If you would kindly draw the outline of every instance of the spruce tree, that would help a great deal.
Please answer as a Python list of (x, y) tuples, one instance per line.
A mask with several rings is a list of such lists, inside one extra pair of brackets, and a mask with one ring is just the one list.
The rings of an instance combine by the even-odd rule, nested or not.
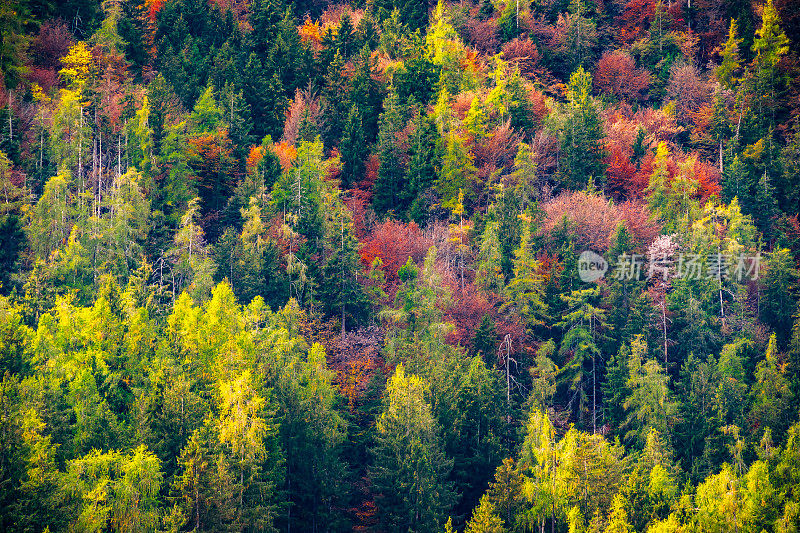
[(426, 221), (433, 202), (431, 190), (435, 182), (441, 163), (438, 131), (432, 118), (422, 110), (413, 119), (414, 130), (409, 141), (409, 160), (406, 178), (406, 187), (403, 194), (405, 202), (410, 204), (409, 213), (409, 218), (421, 225)]
[(568, 103), (564, 109), (565, 121), (560, 133), (561, 145), (560, 180), (565, 187), (574, 188), (581, 188), (590, 180), (602, 185), (605, 181), (604, 150), (602, 140), (604, 135), (601, 118), (596, 103), (591, 95), (592, 76), (580, 66), (571, 76), (568, 87)]
[(339, 149), (342, 161), (342, 188), (349, 188), (363, 178), (364, 170), (364, 161), (368, 154), (368, 149), (365, 141), (362, 120), (362, 116), (358, 107), (353, 104), (348, 115)]
[(379, 525), (386, 530), (432, 531), (441, 526), (455, 500), (455, 494), (447, 477), (453, 464), (444, 454), (439, 436), (440, 430), (424, 397), (424, 384), (418, 376), (406, 374), (404, 366), (400, 363), (387, 385), (385, 407), (377, 423), (376, 445), (373, 451), (374, 463), (371, 474), (377, 498)]
[(373, 195), (372, 204), (377, 214), (382, 216), (391, 211), (398, 213), (403, 211), (402, 192), (405, 186), (405, 174), (404, 153), (399, 143), (398, 134), (405, 124), (404, 112), (396, 92), (391, 92), (384, 103), (384, 111), (380, 117), (379, 125), (378, 146), (380, 164), (376, 181), (373, 188)]

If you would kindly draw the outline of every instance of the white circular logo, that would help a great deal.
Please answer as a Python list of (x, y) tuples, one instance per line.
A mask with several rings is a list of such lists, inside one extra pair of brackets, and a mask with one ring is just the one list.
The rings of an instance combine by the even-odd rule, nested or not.
[(581, 253), (578, 259), (578, 275), (583, 282), (591, 282), (599, 280), (604, 276), (608, 269), (608, 262), (602, 256), (592, 251), (588, 250)]

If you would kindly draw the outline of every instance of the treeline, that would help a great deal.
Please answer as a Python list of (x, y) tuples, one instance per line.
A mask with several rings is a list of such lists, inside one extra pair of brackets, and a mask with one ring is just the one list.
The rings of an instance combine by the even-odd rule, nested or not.
[[(353, 531), (787, 532), (800, 530), (800, 316), (797, 298), (800, 251), (800, 130), (798, 100), (800, 33), (795, 5), (784, 1), (607, 2), (574, 1), (425, 3), (384, 0), (335, 5), (321, 0), (112, 0), (12, 1), (0, 5), (0, 527), (9, 531)], [(588, 249), (609, 268), (601, 278), (582, 276)]]

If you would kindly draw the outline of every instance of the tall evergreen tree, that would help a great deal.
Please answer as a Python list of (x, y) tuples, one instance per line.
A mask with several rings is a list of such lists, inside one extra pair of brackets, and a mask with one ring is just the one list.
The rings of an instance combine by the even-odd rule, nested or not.
[(374, 465), (371, 474), (377, 497), (379, 523), (383, 529), (395, 531), (435, 530), (444, 524), (444, 519), (455, 500), (455, 494), (447, 478), (453, 463), (445, 457), (439, 435), (440, 430), (424, 397), (424, 385), (418, 376), (405, 374), (404, 366), (400, 364), (387, 384), (385, 408), (377, 423), (376, 446), (374, 450)]
[(603, 184), (605, 180), (604, 148), (602, 142), (603, 135), (602, 120), (595, 102), (591, 95), (592, 76), (580, 66), (571, 76), (568, 87), (568, 102), (564, 110), (564, 123), (560, 130), (561, 146), (560, 179), (564, 187), (581, 188), (592, 179), (595, 183)]
[(374, 185), (372, 202), (374, 210), (380, 215), (384, 215), (390, 211), (397, 213), (402, 212), (403, 206), (401, 199), (402, 192), (405, 186), (405, 173), (404, 154), (397, 136), (405, 125), (404, 110), (400, 103), (397, 93), (392, 92), (387, 97), (384, 103), (384, 112), (380, 115), (379, 125), (378, 146), (380, 162), (377, 179)]

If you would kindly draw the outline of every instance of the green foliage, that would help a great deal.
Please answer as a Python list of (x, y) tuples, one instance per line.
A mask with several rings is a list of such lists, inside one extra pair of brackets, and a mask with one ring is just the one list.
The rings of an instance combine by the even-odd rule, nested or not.
[[(0, 5), (0, 531), (515, 531), (632, 532), (727, 531), (788, 533), (800, 529), (800, 427), (795, 403), (800, 393), (800, 322), (796, 310), (800, 138), (794, 94), (798, 32), (789, 3), (729, 1), (722, 6), (636, 2), (607, 6), (580, 1), (440, 3), (379, 0), (334, 9), (314, 0), (256, 0), (252, 2), (41, 0)], [(617, 48), (652, 80), (639, 102), (602, 108), (590, 72), (606, 78)], [(579, 254), (589, 248), (604, 251), (610, 268), (602, 280), (585, 285), (575, 276)], [(666, 252), (673, 276), (646, 278), (651, 253)], [(615, 275), (619, 256), (643, 259), (640, 280)], [(568, 190), (611, 195), (598, 213)], [(696, 276), (686, 275), (690, 256), (703, 263)], [(741, 272), (758, 253), (759, 271)]]
[(363, 177), (364, 171), (364, 161), (368, 153), (364, 136), (362, 118), (358, 107), (354, 105), (349, 112), (344, 128), (342, 139), (339, 148), (342, 159), (342, 187), (348, 188), (356, 183)]
[(592, 76), (580, 66), (571, 76), (568, 88), (568, 103), (562, 110), (563, 123), (559, 125), (562, 155), (560, 181), (566, 188), (582, 188), (587, 182), (592, 180), (596, 183), (604, 183), (605, 179), (604, 149), (601, 140), (603, 136), (602, 125), (598, 107), (591, 94)]
[(444, 456), (439, 438), (440, 430), (424, 397), (424, 383), (414, 374), (407, 375), (402, 364), (397, 367), (387, 386), (385, 408), (378, 421), (372, 474), (378, 495), (379, 523), (386, 529), (432, 530), (439, 527), (456, 498), (447, 477), (453, 463)]
[(374, 185), (372, 204), (377, 214), (382, 215), (392, 211), (396, 213), (402, 212), (401, 194), (405, 186), (405, 176), (406, 170), (403, 164), (403, 154), (397, 138), (398, 134), (405, 124), (402, 107), (397, 94), (393, 92), (388, 95), (384, 105), (384, 111), (380, 116), (379, 123), (378, 146), (380, 165), (377, 178)]

